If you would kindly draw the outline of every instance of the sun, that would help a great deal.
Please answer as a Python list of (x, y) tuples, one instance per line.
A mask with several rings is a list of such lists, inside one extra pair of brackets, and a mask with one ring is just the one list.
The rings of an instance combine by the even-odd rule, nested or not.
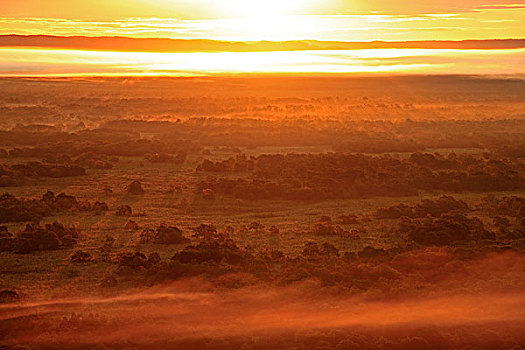
[(218, 0), (216, 3), (220, 10), (225, 16), (232, 17), (241, 17), (245, 18), (262, 17), (267, 17), (265, 18), (280, 16), (305, 13), (310, 9), (314, 0)]

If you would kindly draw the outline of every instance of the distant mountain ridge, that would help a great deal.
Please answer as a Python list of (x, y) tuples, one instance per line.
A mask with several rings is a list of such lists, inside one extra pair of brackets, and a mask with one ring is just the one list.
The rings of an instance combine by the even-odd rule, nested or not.
[(500, 39), (478, 40), (448, 41), (382, 41), (360, 42), (328, 41), (303, 40), (289, 41), (222, 41), (206, 39), (137, 38), (127, 37), (98, 37), (74, 36), (24, 35), (10, 34), (12, 35), (0, 35), (0, 47), (27, 47), (84, 50), (136, 52), (240, 52), (275, 51), (331, 50), (346, 50), (392, 48), (405, 49), (510, 49), (525, 48), (525, 39)]

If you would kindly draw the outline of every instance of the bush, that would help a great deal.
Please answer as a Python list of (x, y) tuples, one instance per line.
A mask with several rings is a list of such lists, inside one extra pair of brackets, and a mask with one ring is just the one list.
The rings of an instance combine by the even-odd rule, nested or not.
[(422, 245), (451, 245), (460, 242), (464, 242), (486, 240), (495, 240), (495, 234), (486, 230), (481, 221), (477, 218), (470, 218), (460, 213), (455, 215), (444, 215), (438, 218), (412, 219), (406, 217), (402, 218), (398, 226), (397, 231), (402, 234), (412, 241)]
[(208, 262), (212, 262), (219, 263), (223, 262), (236, 265), (240, 264), (246, 261), (247, 255), (244, 251), (240, 249), (234, 241), (230, 239), (227, 239), (223, 241), (211, 241), (201, 242), (195, 245), (188, 246), (181, 251), (175, 254), (171, 259), (175, 261), (188, 264), (190, 263), (197, 264)]
[(442, 214), (454, 212), (463, 213), (470, 209), (466, 203), (451, 196), (442, 196), (435, 200), (425, 199), (415, 206), (409, 206), (404, 204), (400, 204), (387, 208), (380, 208), (375, 212), (375, 217), (379, 219), (396, 219), (404, 216), (412, 218), (423, 218), (428, 216), (437, 217), (441, 216)]
[(18, 236), (13, 241), (13, 250), (18, 253), (29, 253), (40, 250), (56, 250), (65, 247), (70, 247), (76, 244), (76, 240), (79, 236), (79, 232), (75, 228), (66, 226), (56, 222), (52, 224), (47, 224), (42, 227), (39, 225), (26, 225), (26, 229), (18, 234)]

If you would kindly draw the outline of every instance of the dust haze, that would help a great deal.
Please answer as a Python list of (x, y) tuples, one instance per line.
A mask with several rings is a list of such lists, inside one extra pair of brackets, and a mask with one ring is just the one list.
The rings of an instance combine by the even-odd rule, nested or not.
[[(108, 298), (59, 299), (45, 302), (2, 307), (2, 323), (20, 326), (13, 334), (17, 342), (34, 344), (39, 348), (80, 348), (102, 344), (127, 344), (144, 348), (164, 348), (168, 346), (181, 346), (214, 348), (235, 347), (245, 342), (255, 349), (283, 345), (278, 338), (292, 337), (288, 344), (305, 345), (319, 338), (325, 338), (334, 346), (354, 345), (345, 348), (372, 348), (380, 344), (379, 335), (397, 346), (458, 347), (479, 342), (485, 346), (498, 346), (508, 341), (523, 342), (522, 326), (525, 319), (525, 298), (521, 292), (508, 293), (435, 295), (407, 299), (377, 300), (362, 297), (314, 295), (304, 286), (264, 289), (257, 287), (218, 292), (200, 292), (184, 290), (203, 281), (182, 281), (177, 284), (149, 290), (141, 293)], [(460, 328), (463, 333), (461, 339), (447, 339), (447, 333)], [(26, 325), (47, 320), (45, 329), (32, 329)], [(416, 336), (434, 332), (434, 337), (427, 340)], [(371, 337), (365, 344), (362, 337)], [(252, 338), (265, 337), (265, 341)], [(304, 337), (301, 341), (297, 341), (298, 336)]]

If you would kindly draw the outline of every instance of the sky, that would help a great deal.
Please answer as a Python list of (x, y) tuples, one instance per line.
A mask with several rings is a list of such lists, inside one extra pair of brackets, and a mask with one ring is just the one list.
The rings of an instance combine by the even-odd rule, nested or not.
[[(119, 36), (139, 38), (204, 39), (234, 41), (274, 41), (303, 40), (364, 42), (375, 41), (399, 41), (525, 39), (525, 1), (511, 0), (435, 0), (431, 1), (387, 0), (89, 0), (0, 0), (0, 34), (104, 37)], [(525, 73), (522, 48), (510, 50), (495, 49), (489, 54), (473, 50), (437, 51), (416, 50), (396, 52), (381, 51), (363, 52), (316, 52), (262, 53), (216, 52), (210, 57), (196, 51), (193, 56), (181, 52), (146, 54), (137, 50), (135, 63), (127, 61), (126, 56), (108, 49), (94, 54), (91, 50), (63, 50), (32, 42), (30, 49), (20, 37), (8, 44), (0, 46), (0, 75), (98, 74), (156, 74), (178, 75), (235, 72), (345, 73), (396, 72), (456, 73), (464, 71), (465, 67), (474, 74), (520, 74)], [(183, 61), (200, 62), (200, 68)], [(252, 66), (242, 63), (247, 59), (254, 61)], [(216, 60), (209, 63), (203, 57)]]

